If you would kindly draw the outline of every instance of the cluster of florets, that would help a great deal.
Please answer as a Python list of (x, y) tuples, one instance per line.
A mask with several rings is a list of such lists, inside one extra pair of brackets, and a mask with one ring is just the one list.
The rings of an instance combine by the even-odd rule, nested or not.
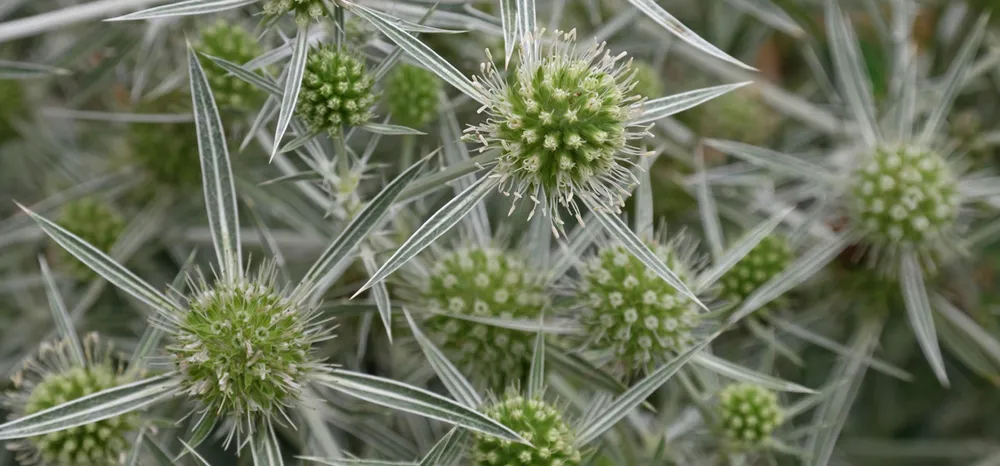
[(564, 421), (560, 412), (554, 407), (539, 399), (530, 399), (514, 394), (509, 394), (504, 399), (485, 409), (484, 413), (511, 429), (532, 445), (527, 445), (476, 433), (472, 454), (476, 466), (575, 466), (581, 464), (581, 453), (574, 444), (576, 436), (574, 431)]
[[(64, 205), (57, 222), (66, 229), (101, 251), (107, 253), (117, 241), (126, 224), (124, 218), (106, 202), (92, 197), (87, 197), (73, 200)], [(80, 280), (88, 280), (96, 276), (93, 271), (61, 247), (56, 247), (51, 250), (57, 257), (57, 261), (60, 267)]]
[(920, 252), (936, 252), (956, 227), (960, 204), (957, 179), (945, 159), (937, 152), (924, 147), (880, 147), (860, 161), (854, 172), (848, 195), (848, 208), (857, 227), (866, 233), (866, 242), (877, 248), (910, 249)]
[(501, 190), (519, 199), (526, 195), (535, 203), (546, 197), (554, 226), (560, 225), (555, 210), (562, 204), (579, 218), (579, 210), (574, 199), (580, 198), (593, 207), (618, 212), (628, 194), (627, 187), (637, 181), (627, 166), (630, 162), (628, 156), (638, 156), (644, 153), (629, 142), (644, 137), (646, 130), (629, 123), (635, 115), (640, 97), (632, 94), (634, 84), (631, 63), (621, 61), (625, 54), (611, 55), (602, 45), (578, 49), (575, 44), (575, 32), (560, 33), (551, 41), (532, 40), (531, 48), (520, 51), (518, 67), (507, 76), (503, 74), (489, 61), (483, 64), (483, 76), (475, 81), (477, 88), (484, 92), (489, 118), (480, 126), (470, 128), (471, 138), (483, 143), (482, 150), (495, 147), (501, 150), (494, 172), (501, 180)]
[(269, 419), (299, 397), (306, 378), (323, 367), (311, 352), (312, 344), (326, 337), (319, 325), (314, 322), (315, 310), (306, 306), (304, 298), (285, 295), (275, 288), (273, 267), (264, 267), (256, 279), (237, 278), (234, 282), (220, 281), (210, 287), (202, 280), (194, 286), (201, 290), (189, 299), (188, 310), (179, 315), (166, 316), (165, 321), (177, 341), (168, 348), (182, 377), (182, 387), (187, 394), (201, 401), (209, 411), (228, 417), (237, 423), (236, 430), (252, 426), (257, 422)]
[(288, 13), (293, 13), (295, 17), (296, 22), (300, 24), (306, 24), (311, 21), (318, 20), (326, 16), (326, 8), (323, 4), (325, 0), (267, 0), (263, 7), (265, 16), (272, 19), (276, 18)]
[[(596, 255), (585, 262), (581, 270), (581, 280), (577, 304), (584, 309), (583, 320), (591, 345), (598, 349), (609, 350), (614, 354), (621, 369), (630, 374), (646, 370), (654, 364), (668, 359), (671, 353), (682, 350), (693, 342), (692, 330), (698, 323), (698, 311), (695, 303), (648, 268), (623, 245), (613, 244), (600, 249)], [(673, 241), (667, 244), (653, 243), (648, 246), (683, 282), (690, 274), (690, 265), (684, 252), (677, 249), (681, 241)]]
[(719, 297), (733, 304), (739, 304), (764, 284), (786, 269), (793, 257), (792, 249), (784, 237), (776, 235), (771, 235), (764, 238), (720, 279), (721, 288)]
[(442, 89), (441, 81), (434, 73), (416, 66), (405, 64), (399, 64), (389, 77), (385, 85), (385, 100), (394, 120), (400, 124), (414, 128), (418, 128), (433, 120), (438, 114), (439, 97)]
[(725, 94), (706, 103), (697, 110), (698, 120), (697, 125), (700, 132), (707, 137), (731, 140), (753, 145), (763, 145), (773, 136), (781, 122), (780, 116), (770, 107), (762, 102), (757, 91), (753, 89), (744, 88)]
[(520, 381), (527, 368), (534, 339), (534, 333), (505, 328), (462, 318), (463, 316), (508, 319), (537, 320), (551, 301), (545, 292), (543, 278), (512, 253), (493, 248), (472, 247), (459, 249), (440, 258), (432, 269), (420, 292), (421, 306), (431, 313), (448, 315), (431, 315), (425, 324), (430, 334), (455, 363), (475, 380), (495, 388)]
[(720, 419), (722, 431), (729, 443), (737, 448), (750, 449), (760, 446), (762, 442), (770, 438), (773, 432), (783, 421), (783, 413), (779, 405), (776, 395), (772, 392), (757, 385), (746, 383), (736, 383), (728, 386), (719, 394), (718, 407), (718, 415)]
[[(129, 379), (111, 356), (110, 346), (101, 346), (96, 335), (92, 334), (83, 339), (84, 364), (80, 365), (72, 355), (69, 345), (75, 344), (65, 340), (52, 344), (45, 343), (41, 346), (38, 357), (25, 362), (25, 370), (15, 375), (13, 381), (16, 391), (8, 394), (7, 401), (16, 417), (27, 416), (97, 392), (124, 384)], [(129, 450), (128, 437), (138, 424), (138, 414), (131, 413), (68, 429), (28, 438), (22, 442), (11, 445), (22, 464), (38, 464), (46, 466), (103, 466), (121, 464)]]
[[(127, 134), (125, 151), (127, 161), (137, 164), (152, 181), (151, 185), (144, 185), (139, 188), (142, 194), (150, 195), (157, 189), (184, 191), (201, 188), (201, 170), (197, 134), (197, 129), (193, 122), (178, 122), (176, 123), (131, 123)], [(138, 112), (147, 114), (180, 113), (190, 113), (190, 97), (182, 94), (171, 94), (139, 105)]]
[[(262, 54), (262, 47), (244, 27), (221, 20), (201, 32), (199, 50), (204, 54), (225, 60), (241, 66)], [(253, 108), (262, 96), (261, 92), (251, 84), (230, 74), (224, 69), (212, 62), (205, 66), (205, 73), (219, 107), (234, 110), (247, 110)]]
[(367, 70), (364, 60), (337, 46), (324, 46), (310, 51), (307, 61), (298, 102), (298, 111), (314, 131), (325, 131), (336, 135), (344, 125), (359, 125), (372, 119), (371, 109), (376, 97), (373, 92), (374, 78)]

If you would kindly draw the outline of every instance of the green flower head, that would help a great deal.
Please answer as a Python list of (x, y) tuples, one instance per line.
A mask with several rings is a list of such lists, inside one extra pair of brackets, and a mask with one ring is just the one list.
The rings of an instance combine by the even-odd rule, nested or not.
[(790, 246), (784, 237), (776, 235), (770, 235), (761, 240), (749, 253), (729, 270), (719, 281), (721, 285), (720, 298), (727, 300), (732, 304), (740, 304), (761, 286), (782, 272), (791, 262), (793, 258), (793, 253)]
[(374, 78), (367, 70), (364, 60), (336, 46), (324, 46), (310, 51), (307, 61), (298, 103), (298, 111), (314, 131), (326, 131), (332, 134), (337, 134), (343, 126), (355, 126), (368, 122), (372, 117), (371, 108), (375, 101), (375, 96), (373, 92)]
[[(242, 26), (221, 20), (201, 32), (199, 51), (207, 55), (223, 59), (238, 65), (243, 65), (262, 54), (262, 48), (253, 36)], [(251, 109), (262, 100), (263, 94), (252, 85), (230, 74), (224, 69), (210, 62), (205, 66), (205, 72), (217, 104), (220, 108), (243, 111)]]
[(515, 431), (533, 445), (527, 445), (480, 434), (476, 434), (472, 452), (472, 456), (475, 466), (577, 466), (581, 464), (581, 453), (574, 445), (576, 434), (563, 419), (560, 411), (540, 399), (526, 398), (510, 392), (505, 398), (486, 408), (485, 414)]
[[(11, 408), (15, 417), (23, 417), (107, 389), (127, 383), (129, 379), (112, 357), (111, 347), (100, 343), (95, 333), (82, 339), (84, 364), (75, 361), (70, 345), (75, 344), (65, 340), (52, 344), (45, 343), (40, 348), (38, 357), (26, 362), (25, 369), (14, 376), (15, 391), (8, 394), (6, 401)], [(20, 464), (48, 466), (104, 466), (122, 464), (129, 449), (129, 435), (137, 426), (139, 419), (135, 412), (68, 429), (28, 438), (11, 446), (17, 453)]]
[(436, 118), (438, 112), (439, 96), (442, 90), (441, 80), (433, 73), (417, 66), (400, 63), (386, 81), (384, 95), (387, 106), (394, 120), (400, 124), (415, 128), (421, 127)]
[[(139, 187), (145, 194), (153, 194), (149, 191), (163, 190), (182, 191), (201, 189), (201, 170), (197, 140), (197, 130), (193, 122), (179, 122), (175, 123), (131, 123), (125, 141), (125, 161), (136, 164), (150, 179), (151, 185)], [(171, 114), (190, 113), (191, 97), (177, 92), (140, 104), (137, 113), (160, 114)]]
[[(109, 252), (124, 229), (126, 224), (124, 218), (106, 202), (95, 198), (87, 197), (73, 200), (63, 206), (58, 219), (59, 224), (88, 243), (105, 253)], [(80, 262), (62, 247), (55, 247), (50, 250), (57, 257), (56, 262), (64, 269), (80, 281), (87, 281), (97, 276), (88, 266)]]
[(310, 23), (308, 22), (319, 20), (326, 16), (326, 8), (324, 5), (324, 0), (267, 0), (264, 4), (263, 9), (266, 17), (272, 20), (289, 13), (294, 14), (295, 19), (298, 24), (303, 25)]
[(736, 383), (728, 386), (720, 392), (717, 407), (717, 413), (721, 423), (721, 428), (727, 442), (740, 449), (754, 449), (770, 438), (772, 433), (783, 421), (783, 413), (773, 392), (756, 385), (747, 383)]

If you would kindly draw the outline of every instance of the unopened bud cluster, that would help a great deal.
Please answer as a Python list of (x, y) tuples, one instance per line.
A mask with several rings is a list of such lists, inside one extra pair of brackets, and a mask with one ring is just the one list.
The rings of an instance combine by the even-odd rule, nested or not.
[[(157, 189), (182, 190), (201, 189), (201, 170), (196, 126), (191, 122), (179, 122), (177, 123), (131, 123), (126, 140), (127, 161), (138, 165), (152, 181), (152, 185), (139, 187), (146, 195)], [(176, 93), (143, 103), (137, 109), (137, 113), (150, 114), (190, 114), (190, 96)]]
[(442, 90), (442, 85), (440, 80), (434, 73), (416, 66), (405, 64), (399, 64), (388, 78), (385, 87), (385, 100), (395, 122), (408, 127), (419, 128), (436, 118), (438, 112), (439, 96)]
[(918, 249), (930, 246), (943, 239), (945, 235), (955, 228), (959, 210), (959, 196), (956, 178), (945, 159), (938, 152), (918, 147), (884, 147), (876, 150), (860, 163), (854, 172), (848, 198), (849, 207), (858, 226), (867, 233), (871, 242), (875, 244), (896, 246), (909, 245)]
[(760, 287), (786, 269), (794, 256), (790, 246), (785, 238), (777, 235), (771, 235), (764, 238), (720, 279), (721, 286), (720, 297), (734, 304), (739, 304)]
[[(223, 21), (219, 21), (201, 32), (199, 51), (210, 56), (223, 59), (237, 65), (243, 65), (262, 54), (262, 48), (252, 35), (243, 27)], [(213, 63), (207, 63), (204, 70), (213, 92), (217, 105), (221, 108), (235, 110), (250, 110), (258, 103), (262, 95), (260, 91), (247, 82), (229, 74), (226, 70)]]
[(367, 122), (372, 118), (371, 108), (375, 100), (375, 96), (373, 92), (374, 78), (367, 70), (363, 60), (344, 49), (334, 46), (324, 46), (310, 51), (307, 61), (297, 107), (299, 112), (314, 131), (326, 131), (332, 134), (337, 134), (343, 125), (355, 126)]
[[(671, 353), (685, 348), (693, 342), (692, 330), (698, 322), (697, 308), (692, 300), (678, 291), (648, 268), (622, 245), (611, 245), (601, 249), (596, 256), (588, 260), (581, 271), (582, 285), (579, 298), (584, 309), (584, 325), (595, 348), (611, 350), (628, 373), (641, 372), (655, 363), (667, 359)], [(650, 249), (684, 281), (688, 267), (671, 245), (651, 244)]]
[[(60, 225), (89, 244), (103, 252), (108, 253), (126, 226), (124, 218), (106, 202), (92, 197), (86, 197), (73, 200), (64, 205), (58, 219)], [(62, 247), (57, 247), (52, 250), (57, 256), (59, 265), (79, 280), (88, 280), (94, 277), (95, 273), (87, 266), (80, 262)]]
[(476, 466), (575, 466), (581, 464), (581, 453), (574, 445), (575, 433), (565, 422), (557, 409), (541, 400), (525, 398), (517, 395), (509, 395), (504, 399), (485, 409), (486, 415), (510, 428), (532, 445), (527, 445), (476, 433), (472, 454)]
[[(439, 259), (421, 293), (424, 307), (430, 312), (493, 318), (537, 320), (550, 301), (545, 292), (541, 276), (512, 254), (495, 248), (464, 248), (450, 253)], [(501, 387), (521, 380), (528, 364), (535, 334), (459, 318), (437, 315), (427, 319), (426, 327), (442, 348), (454, 362), (475, 380), (483, 381), (490, 387)]]
[(278, 17), (288, 13), (293, 13), (295, 17), (296, 22), (303, 26), (311, 21), (318, 20), (326, 16), (326, 8), (324, 5), (324, 0), (267, 0), (264, 5), (263, 9), (265, 16), (272, 18)]
[(763, 442), (770, 438), (775, 428), (783, 422), (783, 413), (778, 403), (776, 395), (772, 392), (760, 386), (748, 383), (737, 383), (726, 386), (719, 395), (718, 406), (718, 415), (721, 421), (721, 427), (727, 441), (736, 447), (750, 449), (758, 446)]

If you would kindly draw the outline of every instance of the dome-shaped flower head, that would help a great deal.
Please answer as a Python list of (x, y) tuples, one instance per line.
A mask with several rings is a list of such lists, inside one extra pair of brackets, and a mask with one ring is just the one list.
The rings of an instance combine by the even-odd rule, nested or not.
[(424, 325), (430, 335), (453, 362), (474, 380), (493, 389), (520, 382), (528, 368), (535, 334), (440, 314), (501, 319), (537, 320), (551, 300), (545, 292), (543, 277), (513, 253), (496, 248), (463, 247), (437, 258), (418, 294), (419, 306), (431, 314)]
[(946, 160), (936, 151), (919, 147), (897, 146), (877, 148), (866, 157), (861, 157), (853, 173), (846, 203), (855, 225), (863, 230), (870, 245), (880, 249), (906, 249), (934, 255), (938, 253), (955, 232), (959, 213), (959, 198), (957, 178)]
[[(255, 38), (242, 26), (221, 20), (201, 32), (199, 49), (201, 53), (228, 61), (238, 65), (243, 65), (262, 54), (262, 48)], [(233, 110), (248, 110), (261, 100), (262, 92), (245, 81), (229, 74), (226, 70), (209, 61), (204, 70), (213, 92), (217, 105), (221, 108)]]
[(318, 20), (326, 16), (326, 8), (324, 5), (324, 0), (267, 0), (263, 7), (264, 14), (270, 21), (288, 13), (294, 14), (296, 22), (301, 25), (307, 24), (311, 21)]
[(629, 169), (630, 159), (645, 153), (629, 143), (647, 135), (645, 128), (629, 123), (639, 110), (635, 104), (643, 98), (632, 93), (634, 83), (631, 62), (623, 60), (625, 54), (612, 55), (602, 45), (577, 47), (574, 30), (543, 41), (533, 41), (530, 49), (521, 51), (520, 61), (506, 77), (489, 62), (482, 64), (484, 75), (474, 82), (487, 96), (486, 110), (489, 116), (483, 124), (469, 129), (485, 148), (497, 148), (501, 151), (494, 171), (501, 179), (502, 192), (514, 194), (516, 199), (527, 197), (536, 203), (546, 197), (554, 226), (559, 227), (557, 208), (561, 205), (580, 218), (575, 199), (579, 198), (593, 208), (619, 212), (628, 193), (626, 188), (637, 181)]
[(728, 301), (732, 304), (740, 304), (761, 286), (786, 269), (793, 259), (793, 252), (787, 240), (782, 236), (772, 234), (764, 238), (724, 275), (720, 280), (721, 287), (719, 297)]
[[(639, 373), (658, 363), (669, 360), (671, 355), (684, 349), (693, 342), (693, 330), (699, 320), (698, 305), (658, 276), (631, 253), (624, 245), (612, 243), (599, 249), (594, 256), (586, 260), (581, 269), (577, 293), (577, 305), (583, 309), (583, 322), (592, 348), (611, 352), (615, 358), (617, 368), (629, 375)], [(685, 283), (692, 277), (691, 248), (680, 236), (666, 243), (650, 242), (649, 249)]]
[(472, 450), (474, 466), (576, 466), (581, 464), (581, 453), (574, 445), (576, 434), (564, 420), (559, 410), (540, 399), (523, 397), (514, 393), (508, 393), (503, 399), (486, 408), (484, 413), (515, 431), (532, 445), (526, 445), (479, 434), (475, 434), (475, 440)]
[(772, 433), (783, 421), (783, 412), (774, 393), (757, 385), (746, 383), (735, 383), (726, 387), (719, 393), (717, 411), (720, 422), (720, 426), (727, 442), (740, 449), (754, 449), (770, 438)]
[(376, 98), (373, 92), (374, 78), (367, 70), (364, 60), (342, 48), (328, 45), (310, 51), (307, 61), (297, 108), (300, 114), (313, 130), (337, 134), (344, 125), (358, 125), (369, 121), (372, 117), (371, 108)]
[[(200, 189), (201, 174), (197, 141), (197, 130), (193, 122), (145, 123), (130, 123), (124, 143), (123, 156), (124, 162), (137, 165), (152, 183), (145, 183), (139, 188), (145, 195), (157, 190), (183, 191)], [(190, 113), (191, 100), (189, 96), (181, 93), (172, 93), (140, 104), (137, 109), (137, 113), (150, 114), (173, 114)]]
[(167, 316), (164, 320), (175, 341), (169, 348), (181, 377), (181, 386), (187, 394), (201, 402), (206, 410), (236, 423), (233, 433), (239, 433), (275, 419), (285, 419), (283, 409), (297, 400), (308, 377), (326, 369), (312, 352), (313, 343), (330, 337), (316, 319), (316, 309), (308, 306), (303, 296), (289, 296), (276, 287), (274, 266), (261, 267), (256, 278), (239, 278), (230, 283), (219, 281), (210, 286), (202, 279), (192, 285), (198, 290), (189, 300), (188, 309), (181, 314)]
[(401, 64), (396, 66), (385, 85), (385, 102), (395, 121), (402, 125), (417, 128), (421, 127), (436, 118), (438, 111), (439, 98), (442, 88), (441, 80), (434, 73), (419, 67), (407, 64)]
[[(62, 206), (58, 221), (63, 227), (101, 251), (107, 253), (117, 241), (119, 236), (125, 227), (125, 219), (106, 202), (92, 197), (85, 197), (70, 201)], [(57, 257), (58, 264), (76, 278), (83, 281), (90, 280), (96, 276), (92, 270), (80, 262), (62, 248), (55, 245), (51, 250)]]
[[(102, 345), (94, 333), (82, 340), (84, 364), (79, 364), (69, 347), (75, 343), (66, 340), (41, 345), (37, 358), (26, 361), (24, 370), (16, 374), (13, 379), (15, 390), (7, 394), (5, 401), (17, 419), (102, 390), (125, 384), (130, 381), (114, 358), (109, 345)], [(131, 413), (60, 431), (28, 438), (10, 445), (23, 465), (60, 466), (105, 466), (122, 464), (129, 450), (129, 435), (138, 424), (138, 414)]]

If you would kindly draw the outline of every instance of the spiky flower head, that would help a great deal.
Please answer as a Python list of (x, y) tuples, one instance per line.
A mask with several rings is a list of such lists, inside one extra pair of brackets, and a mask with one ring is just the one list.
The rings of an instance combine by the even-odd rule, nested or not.
[(267, 0), (264, 5), (263, 9), (265, 16), (272, 20), (288, 13), (294, 14), (295, 19), (298, 24), (303, 25), (307, 24), (311, 21), (321, 20), (326, 14), (326, 9), (323, 4), (325, 0)]
[(581, 453), (574, 445), (576, 434), (564, 420), (559, 410), (540, 399), (523, 397), (510, 391), (503, 399), (486, 408), (483, 413), (508, 427), (533, 445), (526, 445), (476, 433), (472, 453), (475, 466), (575, 466), (581, 464)]
[(312, 343), (329, 338), (324, 328), (316, 321), (316, 309), (307, 305), (304, 296), (288, 295), (277, 288), (275, 266), (269, 265), (261, 268), (255, 278), (236, 278), (233, 282), (219, 281), (209, 286), (202, 277), (192, 284), (198, 290), (188, 301), (188, 309), (178, 315), (166, 315), (162, 320), (173, 334), (175, 342), (168, 348), (181, 375), (181, 385), (185, 393), (201, 402), (205, 409), (236, 424), (232, 433), (252, 432), (255, 427), (284, 415), (284, 408), (299, 399), (304, 382), (308, 377), (326, 369), (312, 351)]
[[(180, 191), (199, 190), (201, 185), (201, 172), (197, 140), (197, 130), (193, 122), (180, 122), (176, 123), (131, 123), (125, 140), (124, 161), (138, 165), (153, 183), (145, 184), (139, 189), (143, 191), (166, 190)], [(190, 113), (190, 96), (175, 92), (141, 104), (137, 108), (137, 113), (158, 114), (169, 114)]]
[[(421, 306), (431, 313), (506, 319), (537, 320), (550, 301), (545, 291), (542, 276), (511, 252), (489, 247), (464, 247), (448, 253), (437, 260), (420, 292)], [(500, 387), (520, 381), (526, 372), (535, 335), (531, 333), (444, 315), (432, 315), (425, 324), (429, 334), (454, 362), (473, 379), (493, 388)]]
[(525, 195), (536, 204), (545, 197), (554, 228), (561, 229), (557, 213), (558, 205), (566, 206), (579, 220), (580, 214), (575, 199), (580, 198), (593, 207), (618, 212), (628, 194), (626, 188), (637, 181), (628, 168), (631, 158), (645, 153), (629, 143), (648, 135), (645, 128), (630, 123), (638, 110), (634, 105), (642, 98), (632, 94), (634, 83), (631, 62), (623, 60), (625, 54), (613, 55), (606, 51), (603, 44), (577, 48), (575, 32), (558, 33), (552, 40), (533, 40), (529, 49), (521, 51), (517, 68), (506, 76), (492, 64), (492, 58), (482, 65), (483, 76), (473, 82), (486, 96), (485, 109), (489, 115), (484, 124), (469, 129), (471, 137), (483, 143), (481, 150), (498, 147), (501, 151), (493, 172), (501, 179), (501, 191), (515, 195), (515, 203)]
[(635, 86), (632, 92), (633, 94), (653, 99), (660, 97), (664, 94), (664, 85), (659, 71), (646, 61), (633, 61), (632, 65), (635, 73)]
[(902, 249), (933, 255), (940, 252), (956, 229), (960, 203), (957, 178), (941, 153), (926, 148), (910, 146), (878, 147), (859, 162), (853, 173), (847, 201), (853, 222), (866, 233), (866, 242), (881, 250), (888, 250), (889, 254)]
[[(76, 359), (71, 348), (74, 343), (67, 340), (42, 344), (37, 358), (26, 361), (24, 370), (16, 374), (13, 379), (15, 390), (7, 394), (6, 402), (12, 409), (13, 417), (23, 417), (131, 381), (113, 357), (111, 345), (102, 345), (96, 334), (89, 334), (82, 341), (83, 365)], [(138, 413), (131, 413), (64, 430), (29, 438), (9, 446), (17, 452), (20, 464), (50, 466), (104, 466), (122, 464), (129, 449), (128, 435), (137, 427)]]
[[(660, 362), (667, 360), (672, 353), (683, 349), (693, 342), (692, 331), (698, 322), (697, 304), (659, 277), (653, 270), (649, 269), (623, 245), (613, 243), (603, 247), (583, 265), (577, 298), (579, 306), (583, 308), (583, 321), (590, 343), (595, 349), (608, 350), (616, 357), (618, 368), (629, 374), (641, 372)], [(669, 242), (651, 242), (647, 244), (660, 260), (676, 273), (682, 281), (687, 281), (691, 274), (690, 255), (680, 236)]]
[(403, 125), (415, 128), (420, 128), (437, 117), (439, 98), (442, 88), (441, 80), (433, 73), (423, 68), (407, 64), (401, 64), (396, 66), (385, 85), (385, 100), (394, 120)]
[[(63, 206), (58, 219), (58, 223), (71, 232), (103, 252), (109, 252), (118, 239), (125, 227), (125, 221), (121, 214), (105, 201), (90, 196), (69, 201)], [(71, 275), (82, 281), (90, 280), (96, 276), (90, 268), (82, 263), (61, 247), (54, 247), (50, 250), (57, 257), (56, 262)]]
[[(220, 20), (201, 31), (199, 50), (203, 53), (241, 66), (262, 54), (262, 48), (255, 38), (243, 26)], [(205, 73), (212, 89), (217, 105), (222, 108), (233, 110), (250, 110), (261, 100), (262, 94), (257, 88), (243, 80), (231, 75), (221, 67), (211, 62), (205, 66)]]
[(372, 117), (371, 108), (375, 100), (373, 90), (374, 78), (367, 70), (364, 60), (344, 49), (336, 46), (326, 45), (310, 51), (307, 61), (298, 103), (298, 111), (314, 131), (326, 131), (332, 134), (338, 134), (342, 125), (358, 125), (369, 121)]
[(784, 236), (770, 235), (764, 238), (720, 279), (721, 288), (719, 297), (728, 301), (733, 304), (739, 304), (760, 287), (786, 269), (793, 258), (793, 251)]
[(717, 409), (722, 431), (728, 442), (737, 448), (746, 449), (754, 449), (770, 438), (773, 432), (783, 421), (783, 412), (774, 393), (758, 385), (747, 383), (735, 383), (726, 387), (719, 393)]
[(698, 130), (707, 137), (732, 140), (754, 145), (763, 145), (773, 136), (781, 122), (780, 116), (760, 99), (758, 92), (752, 88), (743, 88), (723, 95), (706, 103), (696, 111)]

